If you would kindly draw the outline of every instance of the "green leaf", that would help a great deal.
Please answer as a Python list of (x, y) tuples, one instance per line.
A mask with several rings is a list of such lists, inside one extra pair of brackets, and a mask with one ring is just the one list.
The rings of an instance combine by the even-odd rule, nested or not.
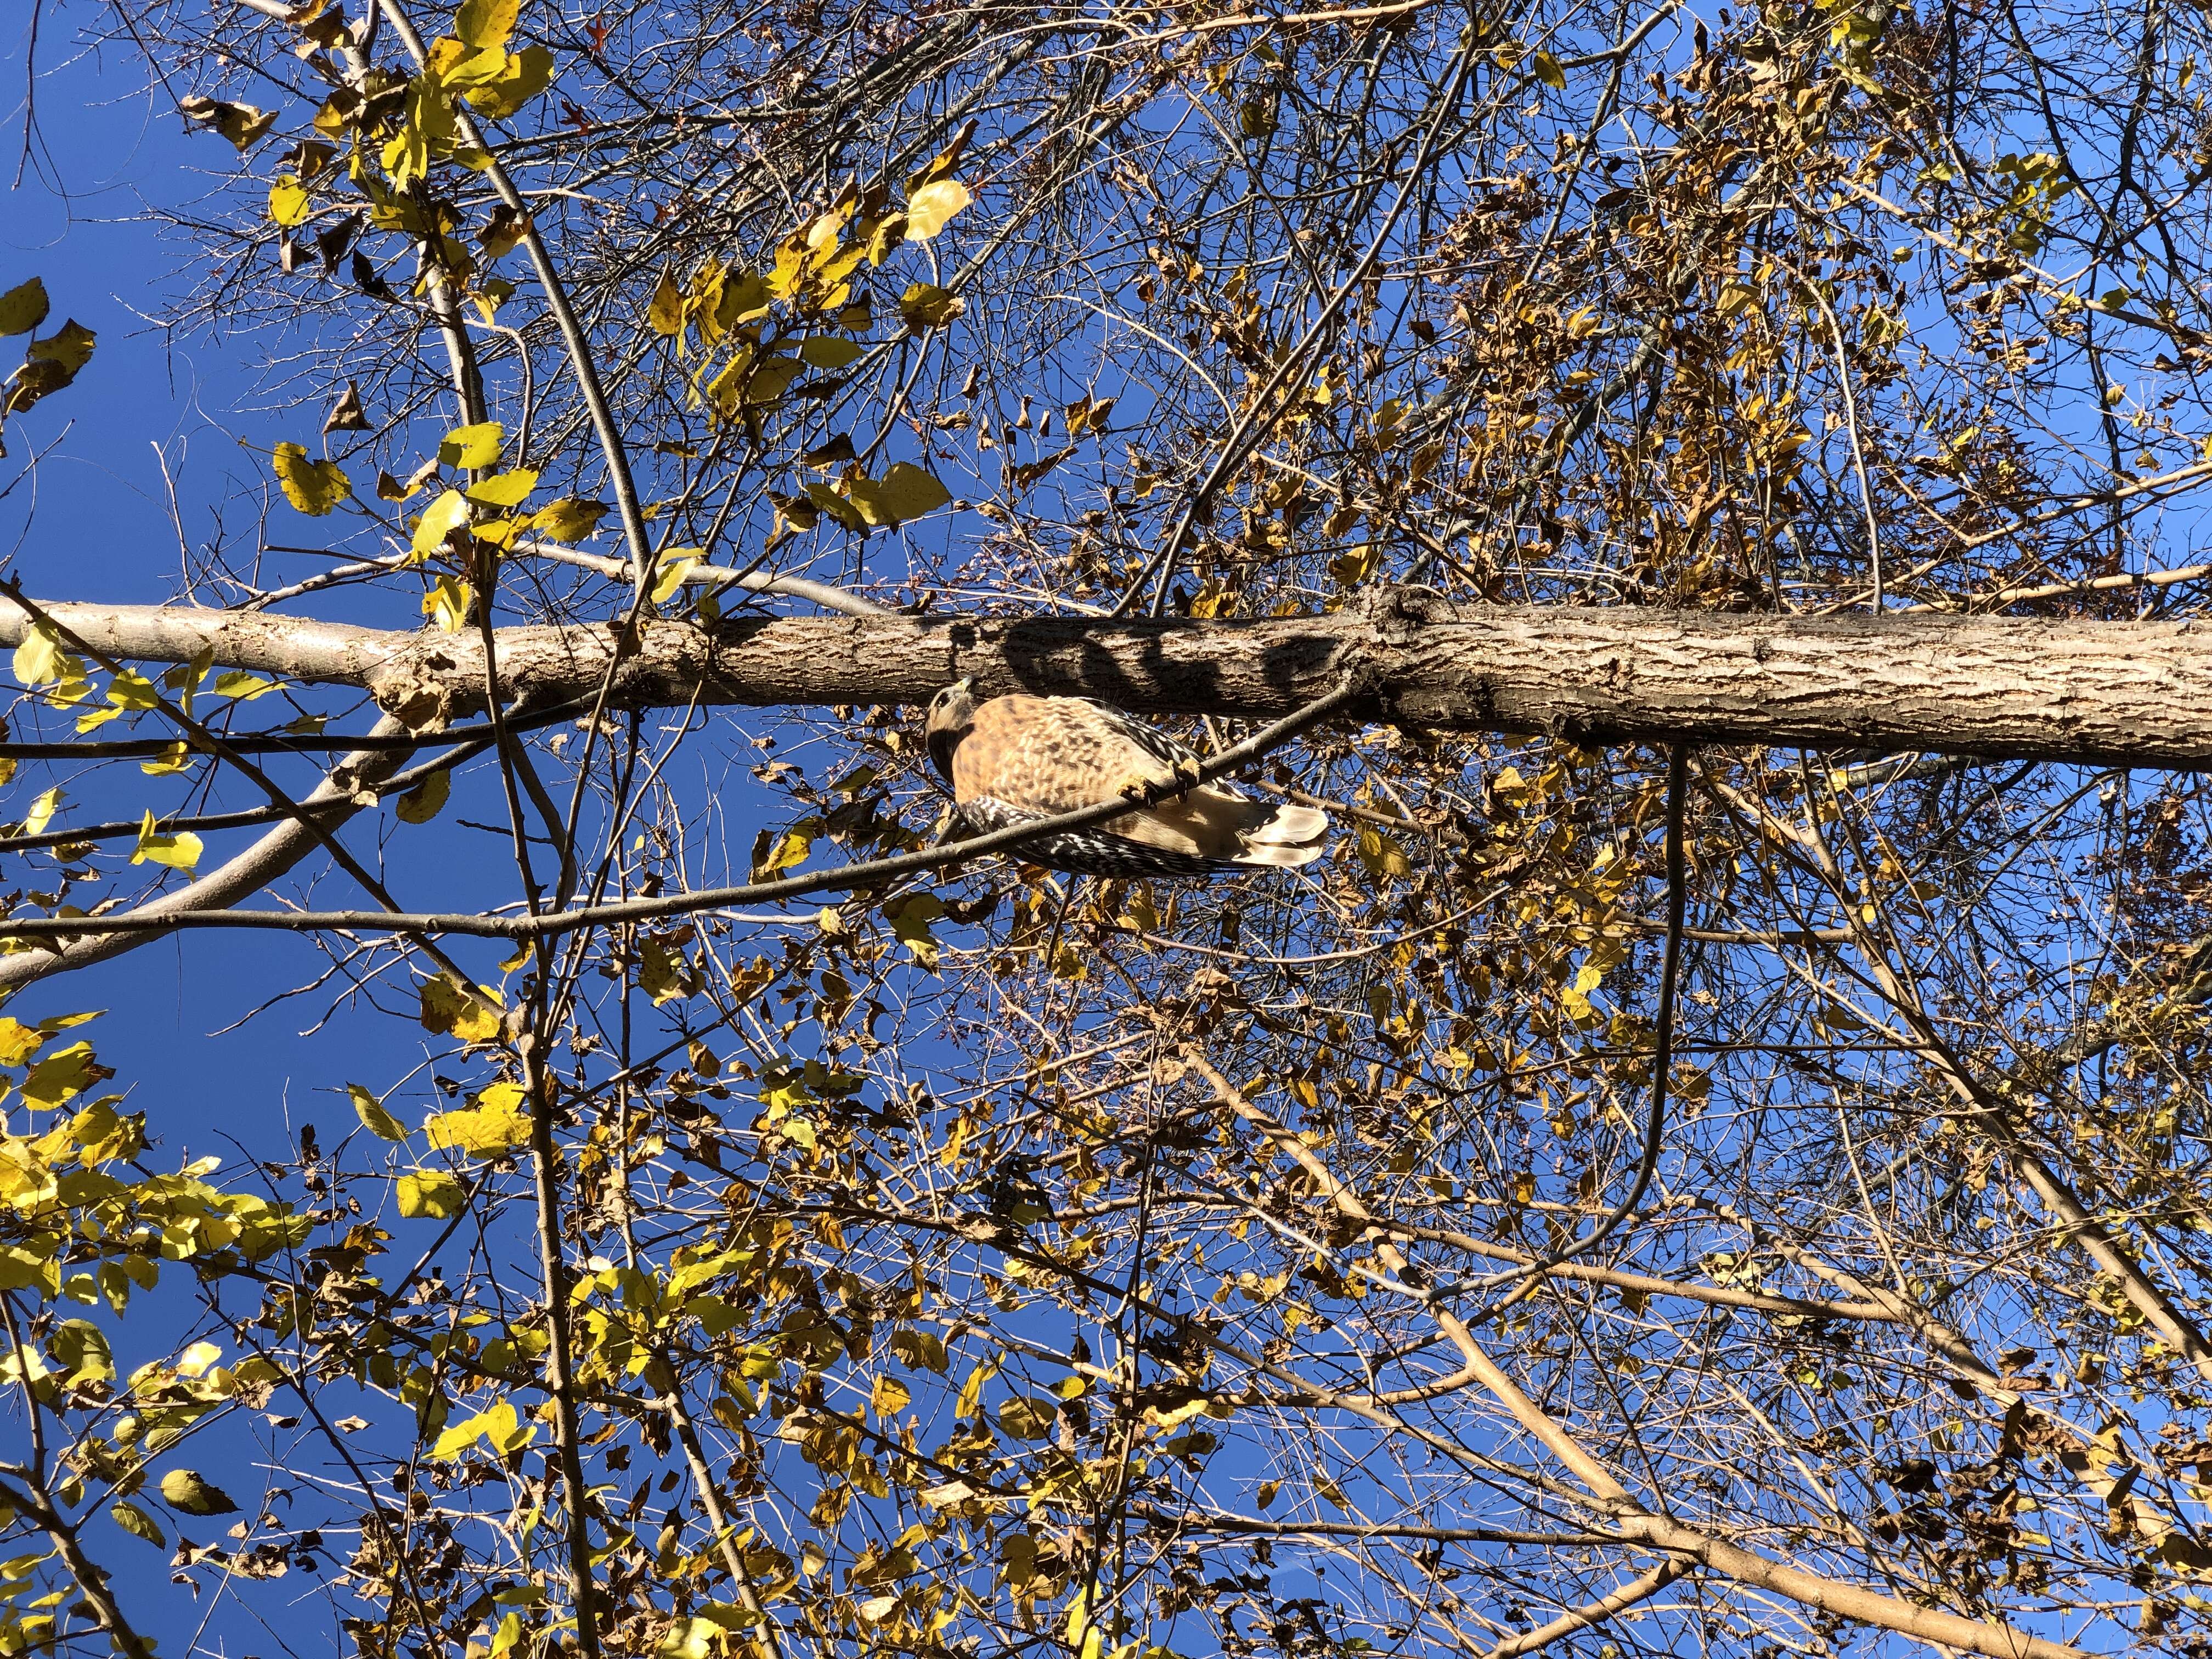
[(147, 1511), (126, 1499), (118, 1499), (111, 1504), (109, 1512), (112, 1519), (126, 1532), (160, 1548), (167, 1549), (167, 1540), (162, 1528)]
[(399, 1215), (408, 1218), (449, 1219), (459, 1212), (465, 1200), (465, 1190), (459, 1181), (446, 1172), (426, 1169), (419, 1169), (400, 1176), (397, 1184), (397, 1205)]
[(30, 331), (46, 319), (51, 305), (41, 279), (35, 276), (0, 295), (0, 337)]
[(164, 1501), (184, 1513), (197, 1516), (210, 1516), (236, 1511), (238, 1505), (225, 1493), (195, 1470), (173, 1469), (161, 1478), (158, 1488)]
[(284, 495), (295, 508), (309, 516), (325, 516), (354, 494), (349, 477), (335, 462), (311, 459), (305, 447), (295, 442), (277, 443), (273, 453), (273, 465)]
[(487, 467), (497, 460), (503, 447), (505, 434), (503, 424), (495, 421), (462, 426), (451, 430), (441, 444), (438, 459), (444, 466), (471, 471)]
[(362, 1126), (380, 1139), (395, 1143), (404, 1142), (408, 1133), (404, 1124), (383, 1107), (376, 1096), (368, 1089), (359, 1085), (348, 1085), (348, 1095)]

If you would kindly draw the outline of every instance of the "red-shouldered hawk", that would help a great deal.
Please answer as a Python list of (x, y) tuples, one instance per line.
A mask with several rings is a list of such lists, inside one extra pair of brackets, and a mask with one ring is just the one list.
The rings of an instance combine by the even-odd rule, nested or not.
[[(930, 705), (925, 730), (931, 760), (951, 786), (958, 812), (972, 830), (983, 833), (1102, 803), (1138, 787), (1178, 787), (1194, 776), (1199, 759), (1181, 743), (1100, 702), (1086, 699), (1012, 695), (976, 702), (971, 680), (962, 679), (940, 692)], [(1319, 856), (1330, 820), (1315, 808), (1256, 802), (1219, 783), (1208, 783), (1082, 830), (1059, 833), (1021, 847), (1017, 856), (1065, 872), (1109, 878), (1206, 877), (1258, 866), (1297, 867)]]

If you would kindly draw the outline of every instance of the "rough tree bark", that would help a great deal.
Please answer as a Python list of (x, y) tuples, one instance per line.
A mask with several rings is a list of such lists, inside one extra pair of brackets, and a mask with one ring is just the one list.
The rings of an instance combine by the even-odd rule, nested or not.
[[(1928, 750), (2187, 770), (2212, 767), (2212, 638), (2190, 623), (1860, 615), (1808, 618), (1635, 610), (1461, 605), (1419, 589), (1391, 589), (1332, 615), (1251, 622), (961, 616), (735, 618), (714, 631), (659, 620), (617, 672), (611, 705), (921, 703), (951, 678), (973, 674), (986, 696), (1012, 691), (1092, 696), (1139, 713), (1280, 715), (1351, 678), (1363, 690), (1353, 714), (1415, 727), (1547, 734), (1590, 743), (1666, 739), (1882, 750)], [(179, 662), (210, 650), (217, 665), (367, 688), (386, 711), (419, 732), (482, 710), (485, 682), (479, 639), (231, 612), (56, 603), (46, 609), (96, 649), (135, 659)], [(544, 708), (593, 694), (616, 648), (613, 628), (529, 626), (495, 631), (501, 685), (520, 708)], [(0, 645), (20, 641), (26, 621), (0, 615)]]

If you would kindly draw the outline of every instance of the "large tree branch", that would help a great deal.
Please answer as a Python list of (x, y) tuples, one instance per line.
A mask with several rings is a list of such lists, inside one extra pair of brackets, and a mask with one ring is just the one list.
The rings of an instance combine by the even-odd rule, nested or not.
[[(1394, 590), (1328, 616), (1249, 621), (1121, 620), (1034, 617), (738, 617), (713, 630), (657, 620), (617, 674), (612, 705), (918, 703), (957, 676), (974, 675), (986, 695), (1018, 690), (1097, 696), (1139, 713), (1281, 714), (1311, 702), (1349, 674), (1363, 691), (1353, 714), (1419, 727), (1553, 734), (1586, 743), (1662, 740), (1970, 753), (2143, 767), (2212, 769), (2212, 640), (2190, 624), (1921, 617), (1771, 617), (1650, 610), (1457, 605), (1421, 590)], [(120, 657), (179, 662), (210, 650), (219, 665), (363, 688), (416, 731), (481, 710), (485, 685), (479, 640), (249, 614), (155, 607), (53, 605), (51, 613), (97, 648)], [(502, 691), (525, 709), (592, 695), (616, 650), (611, 627), (504, 627), (495, 637)], [(18, 642), (26, 623), (0, 617), (0, 646)]]
[(1639, 1577), (1587, 1604), (1570, 1610), (1540, 1627), (1500, 1641), (1485, 1659), (1516, 1659), (1604, 1622), (1662, 1590), (1686, 1571), (1686, 1563), (1668, 1559)]

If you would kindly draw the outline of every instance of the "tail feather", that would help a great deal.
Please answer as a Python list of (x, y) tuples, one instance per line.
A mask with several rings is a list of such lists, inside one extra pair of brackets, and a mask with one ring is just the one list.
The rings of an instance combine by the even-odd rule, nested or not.
[(1103, 829), (1109, 834), (1182, 857), (1251, 866), (1298, 867), (1320, 856), (1331, 823), (1326, 812), (1306, 807), (1255, 801), (1221, 786), (1201, 786), (1183, 795), (1111, 820)]
[(1268, 810), (1265, 817), (1238, 830), (1237, 848), (1230, 861), (1247, 866), (1296, 868), (1318, 859), (1324, 848), (1322, 843), (1331, 824), (1327, 813), (1309, 807), (1285, 805)]
[(1298, 844), (1315, 841), (1327, 833), (1331, 823), (1326, 812), (1312, 808), (1288, 805), (1278, 806), (1265, 818), (1242, 831), (1246, 841), (1272, 844)]
[(1318, 843), (1298, 846), (1280, 845), (1262, 842), (1245, 845), (1228, 862), (1246, 866), (1297, 868), (1318, 858), (1325, 849)]

